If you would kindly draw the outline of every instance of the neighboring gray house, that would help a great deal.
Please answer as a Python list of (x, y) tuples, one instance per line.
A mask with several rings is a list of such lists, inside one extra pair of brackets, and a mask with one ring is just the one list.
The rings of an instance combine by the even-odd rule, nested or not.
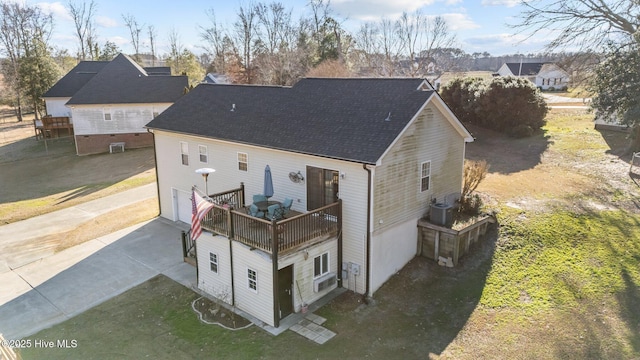
[[(465, 145), (472, 137), (426, 80), (418, 79), (355, 79), (302, 79), (292, 87), (200, 84), (146, 126), (154, 133), (161, 216), (174, 221), (190, 222), (192, 205), (190, 198), (192, 186), (203, 189), (201, 176), (194, 171), (200, 168), (213, 168), (217, 171), (209, 176), (208, 187), (215, 206), (202, 225), (206, 231), (196, 240), (199, 288), (276, 327), (282, 318), (319, 299), (338, 286), (369, 296), (417, 254), (417, 221), (427, 213), (432, 202), (454, 202), (461, 192)], [(256, 218), (246, 213), (253, 194), (262, 194), (264, 171), (269, 164), (275, 190), (273, 200), (293, 199), (292, 214), (283, 220), (271, 221)]]
[(505, 63), (499, 68), (498, 73), (501, 76), (513, 76), (525, 78), (532, 82), (539, 88), (543, 90), (556, 89), (554, 90), (566, 89), (568, 86), (570, 77), (568, 73), (557, 65), (553, 63)]
[(185, 93), (188, 83), (187, 76), (170, 76), (170, 69), (166, 67), (143, 68), (126, 55), (120, 54), (109, 62), (81, 62), (44, 94), (48, 115), (70, 117), (73, 125), (77, 154), (82, 155), (107, 152), (111, 143), (125, 143), (125, 148), (133, 148), (153, 146), (152, 136), (143, 126), (164, 110)]

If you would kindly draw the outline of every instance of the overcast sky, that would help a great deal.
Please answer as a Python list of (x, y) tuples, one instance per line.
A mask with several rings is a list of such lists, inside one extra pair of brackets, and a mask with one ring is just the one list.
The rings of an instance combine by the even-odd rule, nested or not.
[[(459, 47), (468, 53), (481, 52), (488, 52), (493, 55), (521, 53), (533, 53), (542, 51), (547, 40), (538, 36), (522, 41), (526, 38), (521, 35), (514, 35), (515, 31), (507, 25), (517, 23), (521, 8), (518, 0), (477, 0), (473, 1), (453, 0), (332, 0), (331, 5), (336, 17), (342, 20), (344, 27), (354, 33), (363, 21), (376, 21), (384, 17), (395, 20), (403, 11), (411, 12), (420, 9), (425, 15), (440, 15), (447, 20), (450, 30), (456, 34)], [(133, 49), (130, 44), (130, 36), (123, 20), (123, 15), (128, 14), (133, 15), (139, 23), (145, 25), (145, 30), (140, 37), (144, 43), (141, 52), (149, 52), (146, 25), (153, 25), (157, 32), (156, 48), (158, 53), (166, 53), (168, 49), (168, 34), (174, 29), (179, 34), (180, 44), (196, 53), (201, 53), (199, 33), (202, 26), (208, 26), (209, 20), (205, 12), (209, 9), (214, 9), (218, 21), (231, 27), (241, 2), (237, 0), (225, 1), (215, 0), (211, 1), (197, 0), (171, 1), (176, 6), (168, 6), (164, 1), (136, 0), (97, 0), (96, 28), (101, 46), (107, 40), (114, 42), (126, 53), (132, 53)], [(29, 5), (36, 4), (44, 10), (53, 14), (55, 23), (53, 42), (56, 46), (69, 49), (71, 53), (76, 53), (77, 47), (73, 23), (65, 7), (68, 2), (40, 2), (28, 0)], [(281, 3), (287, 8), (292, 8), (295, 19), (305, 14), (309, 14), (310, 10), (306, 5), (309, 0), (282, 0)], [(72, 0), (78, 3), (84, 0)]]

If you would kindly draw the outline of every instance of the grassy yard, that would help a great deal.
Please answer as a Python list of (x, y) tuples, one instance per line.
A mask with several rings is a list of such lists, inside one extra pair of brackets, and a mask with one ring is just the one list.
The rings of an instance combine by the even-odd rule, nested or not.
[(256, 327), (234, 332), (199, 322), (190, 305), (199, 295), (163, 277), (159, 277), (70, 320), (34, 335), (29, 339), (75, 339), (78, 345), (75, 349), (28, 349), (21, 352), (24, 359), (119, 358), (190, 359), (197, 358), (262, 359), (364, 359), (629, 359), (640, 358), (640, 195), (636, 178), (628, 176), (627, 157), (619, 152), (624, 134), (595, 131), (588, 117), (577, 110), (552, 110), (544, 133), (530, 139), (510, 139), (474, 128), (477, 142), (469, 146), (468, 157), (487, 159), (493, 168), (479, 189), (488, 206), (496, 211), (499, 223), (477, 247), (474, 254), (463, 257), (458, 268), (441, 268), (431, 260), (416, 258), (385, 284), (367, 305), (360, 296), (346, 293), (315, 313), (328, 319), (325, 326), (339, 335), (324, 345), (317, 345), (289, 331), (275, 338)]
[(155, 166), (152, 148), (132, 150), (116, 154), (104, 154), (81, 156), (75, 155), (75, 146), (71, 138), (52, 139), (48, 141), (48, 152), (45, 148), (44, 141), (36, 141), (33, 135), (33, 126), (31, 120), (26, 120), (22, 123), (12, 122), (0, 124), (0, 201), (0, 224), (10, 223), (64, 208), (155, 181)]

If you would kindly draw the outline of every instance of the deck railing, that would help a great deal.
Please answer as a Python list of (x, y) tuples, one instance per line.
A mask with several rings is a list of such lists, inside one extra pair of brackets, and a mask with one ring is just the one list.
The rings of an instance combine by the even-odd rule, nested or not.
[[(203, 218), (202, 225), (204, 229), (240, 242), (252, 248), (257, 248), (269, 253), (273, 253), (275, 243), (277, 243), (277, 253), (283, 253), (297, 248), (308, 242), (338, 235), (341, 227), (341, 201), (289, 218), (278, 220), (267, 220), (251, 216), (242, 208), (234, 208), (228, 205), (219, 205), (214, 202), (214, 208)], [(221, 193), (214, 196), (221, 196), (226, 193)]]

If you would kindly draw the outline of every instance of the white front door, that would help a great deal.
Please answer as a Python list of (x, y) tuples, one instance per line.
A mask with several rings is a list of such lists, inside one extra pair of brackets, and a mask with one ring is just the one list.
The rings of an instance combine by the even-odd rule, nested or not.
[(174, 221), (181, 221), (187, 224), (191, 223), (192, 208), (191, 195), (189, 192), (173, 188), (173, 193)]

